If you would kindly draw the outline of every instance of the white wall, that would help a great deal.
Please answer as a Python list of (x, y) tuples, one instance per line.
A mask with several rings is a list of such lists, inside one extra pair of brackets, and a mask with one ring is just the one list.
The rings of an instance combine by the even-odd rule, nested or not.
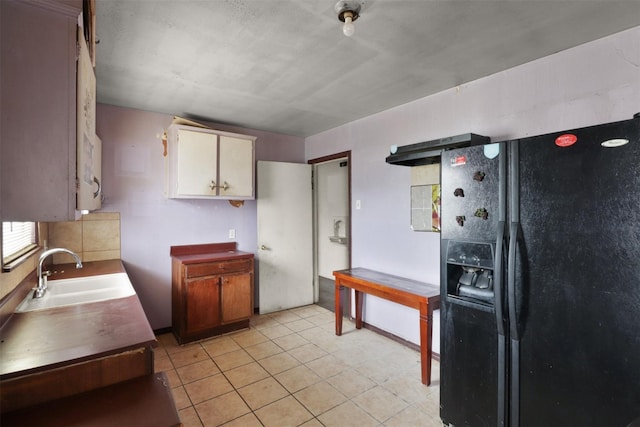
[[(307, 138), (305, 142), (307, 160), (352, 149), (352, 267), (362, 266), (427, 282), (439, 283), (439, 235), (435, 233), (413, 232), (409, 229), (410, 195), (410, 168), (386, 165), (385, 160), (391, 144), (403, 145), (470, 132), (488, 136), (497, 141), (628, 119), (640, 110), (640, 26), (632, 29), (400, 106)], [(415, 343), (419, 342), (418, 311), (369, 296), (365, 303), (365, 321)], [(438, 321), (434, 326), (434, 348), (439, 351)], [(355, 210), (355, 200), (361, 200), (361, 210)]]
[[(101, 211), (106, 212), (120, 212), (121, 226), (121, 256), (153, 329), (171, 327), (171, 264), (169, 254), (170, 246), (231, 241), (228, 237), (228, 229), (235, 229), (239, 250), (256, 253), (257, 239), (256, 201), (252, 200), (237, 209), (224, 200), (201, 200), (165, 199), (163, 195), (164, 181), (164, 156), (160, 136), (171, 122), (173, 116), (98, 104), (96, 129), (103, 142), (103, 191), (105, 198)], [(202, 122), (217, 129), (257, 136), (256, 145), (256, 160), (304, 162), (304, 146), (302, 138)]]

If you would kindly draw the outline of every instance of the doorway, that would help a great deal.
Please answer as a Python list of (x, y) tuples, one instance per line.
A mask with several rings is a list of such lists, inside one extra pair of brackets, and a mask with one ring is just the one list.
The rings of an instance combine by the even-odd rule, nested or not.
[[(333, 271), (349, 268), (351, 263), (351, 151), (327, 156), (309, 161), (313, 168), (313, 203), (314, 237), (314, 288), (316, 292), (315, 298), (316, 304), (335, 312), (335, 292)], [(347, 297), (344, 307), (350, 307), (348, 293), (343, 298)]]

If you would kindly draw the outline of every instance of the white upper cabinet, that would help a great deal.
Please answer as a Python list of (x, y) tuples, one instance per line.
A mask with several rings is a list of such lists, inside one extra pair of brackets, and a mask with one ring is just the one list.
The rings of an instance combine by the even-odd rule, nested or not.
[(183, 125), (171, 125), (168, 131), (168, 150), (166, 162), (165, 189), (165, 196), (169, 198), (208, 198), (231, 199), (254, 199), (254, 157), (255, 137)]

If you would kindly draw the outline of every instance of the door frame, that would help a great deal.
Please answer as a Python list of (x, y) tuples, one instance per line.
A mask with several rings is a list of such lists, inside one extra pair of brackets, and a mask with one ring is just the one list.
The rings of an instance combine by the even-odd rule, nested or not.
[(313, 238), (313, 275), (314, 297), (314, 302), (318, 301), (319, 290), (318, 271), (318, 241), (317, 218), (318, 211), (317, 202), (317, 187), (316, 183), (317, 173), (317, 166), (322, 163), (345, 158), (347, 159), (347, 172), (348, 214), (347, 239), (348, 265), (350, 269), (352, 265), (352, 201), (351, 184), (352, 180), (351, 167), (351, 150), (308, 160), (308, 164), (312, 165), (312, 202)]

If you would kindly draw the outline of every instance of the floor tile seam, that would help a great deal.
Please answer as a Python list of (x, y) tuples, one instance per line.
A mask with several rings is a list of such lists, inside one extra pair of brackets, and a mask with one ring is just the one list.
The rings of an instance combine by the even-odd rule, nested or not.
[[(291, 395), (291, 392), (282, 384), (276, 379), (274, 375), (269, 372), (257, 359), (253, 361), (258, 364), (268, 375), (268, 377), (258, 379), (258, 380), (245, 384), (241, 387), (237, 387), (232, 383), (230, 379), (225, 373), (225, 370), (220, 372), (231, 386), (236, 393), (242, 398), (242, 396), (239, 391), (239, 390), (243, 388), (264, 380), (268, 378), (272, 378), (277, 383), (285, 390)], [(238, 367), (247, 365), (254, 362), (250, 362), (246, 364)], [(251, 408), (248, 404), (243, 398), (247, 406)]]
[[(183, 388), (184, 392), (190, 404), (190, 405), (186, 407), (194, 407), (194, 411), (195, 409), (195, 404), (184, 386), (185, 385), (180, 386)], [(179, 386), (172, 389), (171, 388), (172, 397), (174, 397), (174, 406), (175, 404), (175, 397), (172, 395), (174, 394), (173, 390), (176, 388), (181, 387)], [(184, 409), (186, 408), (181, 408)]]
[[(390, 416), (385, 419), (386, 420), (381, 421), (373, 414), (371, 413), (365, 408), (356, 401), (356, 397), (354, 397), (350, 399), (357, 407), (366, 413), (379, 423), (383, 424), (388, 421), (392, 418), (400, 413), (410, 406), (412, 404), (408, 402), (403, 399), (401, 400), (407, 405), (400, 409), (401, 410), (395, 412)], [(359, 396), (360, 396), (369, 391), (373, 389), (370, 389), (358, 395)]]
[[(178, 367), (175, 363), (171, 357), (172, 354), (175, 354), (185, 352), (191, 350), (191, 348), (188, 348), (178, 352), (172, 353), (168, 353), (168, 355), (169, 359), (172, 364), (172, 365), (176, 370), (185, 366), (191, 365), (203, 361), (201, 360), (196, 360), (193, 362), (182, 365)], [(198, 345), (202, 351), (209, 357), (209, 356), (208, 352), (204, 349), (200, 343), (191, 343), (190, 342), (189, 347)]]
[(196, 379), (191, 380), (187, 382), (182, 378), (178, 372), (176, 372), (180, 379), (182, 384), (180, 385), (184, 386), (190, 384), (192, 384), (198, 381), (206, 379), (222, 373), (221, 371), (217, 371), (219, 372), (212, 373), (208, 375), (203, 376)]
[(352, 369), (350, 368), (351, 367), (345, 366), (340, 370), (325, 377), (321, 375), (317, 372), (317, 370), (307, 364), (312, 363), (320, 359), (322, 358), (320, 358), (309, 362), (304, 365), (326, 381), (327, 380), (331, 378), (337, 377), (344, 374), (347, 370)]
[[(225, 394), (229, 393), (234, 392), (238, 395), (262, 425), (264, 426), (264, 424), (256, 412), (268, 406), (287, 398), (288, 397), (292, 397), (312, 415), (312, 419), (317, 417), (301, 402), (295, 397), (293, 393), (288, 390), (279, 380), (269, 373), (269, 377), (271, 378), (286, 391), (286, 395), (279, 398), (257, 408), (252, 408), (249, 403), (242, 395), (239, 390), (242, 388), (249, 386), (263, 380), (268, 378), (263, 378), (257, 381), (251, 382), (253, 383), (246, 384), (239, 388), (237, 388), (227, 379), (233, 388), (233, 390)], [(230, 420), (226, 423), (233, 421), (234, 420)], [(223, 396), (220, 395), (216, 397)], [(240, 416), (247, 415), (244, 414)], [(309, 421), (308, 419), (305, 423)], [(325, 424), (319, 423), (323, 425)]]
[[(339, 390), (326, 380), (323, 380), (307, 386), (299, 390), (294, 393), (290, 393), (293, 397), (311, 413), (316, 417), (318, 417), (327, 412), (351, 400), (351, 399)], [(301, 401), (294, 395), (320, 383), (325, 382), (337, 392), (345, 398), (345, 400), (318, 414), (313, 414), (310, 408), (309, 408)]]
[(276, 373), (272, 373), (263, 365), (258, 362), (263, 369), (269, 373), (269, 375), (275, 378), (276, 375), (279, 375), (285, 372), (287, 372), (303, 364), (299, 364), (297, 365), (278, 372)]
[[(323, 381), (322, 377), (320, 380), (320, 381), (315, 382), (306, 386), (299, 390), (294, 391), (296, 392), (291, 392), (285, 385), (285, 384), (278, 380), (275, 375), (272, 375), (270, 374), (273, 379), (277, 383), (285, 390), (289, 393), (289, 395), (293, 396), (293, 394), (298, 392), (319, 382)], [(288, 370), (283, 371), (277, 374), (278, 375), (279, 375), (284, 372), (286, 372), (290, 370), (295, 368), (296, 367), (292, 368), (291, 368)]]
[[(173, 370), (177, 370), (177, 369), (174, 364), (170, 357), (167, 354), (166, 358), (169, 362), (170, 365)], [(154, 356), (154, 371), (155, 369), (157, 360), (156, 360)]]
[(229, 423), (234, 420), (242, 417), (248, 414), (255, 412), (251, 408), (238, 392), (235, 389), (230, 391), (208, 399), (204, 400), (193, 405), (193, 407), (202, 425), (206, 425), (199, 413), (197, 406), (199, 406), (205, 403), (221, 397), (235, 392), (237, 396), (241, 398), (243, 402), (247, 407), (249, 411), (232, 419), (225, 421), (225, 423), (220, 425), (222, 426)]
[[(191, 350), (191, 347), (199, 347), (203, 349), (201, 342), (208, 339), (203, 339), (203, 340), (185, 343), (186, 344), (178, 344), (167, 347), (163, 347), (169, 356), (186, 351)], [(169, 349), (173, 349), (174, 348), (177, 350), (173, 351), (169, 351)]]
[[(193, 406), (191, 406), (192, 409), (199, 421), (201, 425), (201, 426), (205, 426), (205, 423), (197, 410), (194, 404)], [(186, 409), (185, 407), (183, 410)]]
[[(275, 338), (270, 340), (273, 342), (281, 348), (286, 352), (288, 352), (295, 349), (312, 342), (305, 338), (297, 332), (294, 332), (291, 334), (280, 337)], [(292, 348), (286, 349), (279, 344), (274, 341), (276, 340), (285, 337), (292, 336), (290, 335), (295, 335), (300, 339), (304, 340), (305, 342)]]
[(252, 346), (248, 346), (251, 347), (262, 344), (266, 342), (269, 342), (278, 347), (281, 351), (280, 353), (277, 353), (258, 359), (248, 351), (247, 350), (248, 347), (242, 347), (243, 350), (248, 354), (256, 361), (260, 360), (282, 353), (288, 353), (288, 351), (283, 348), (279, 345), (272, 340), (274, 339), (268, 339), (270, 340), (261, 343), (255, 344)]
[[(348, 399), (344, 401), (339, 404), (332, 407), (318, 414), (314, 414), (311, 409), (307, 407), (304, 403), (297, 398), (294, 393), (290, 393), (290, 397), (291, 396), (304, 408), (311, 414), (313, 418), (317, 420), (323, 425), (318, 418), (319, 417), (324, 414), (334, 409), (347, 401), (348, 401)], [(301, 391), (305, 389), (302, 389), (296, 392), (297, 393)], [(311, 420), (307, 420), (303, 424), (308, 422)], [(306, 388), (310, 387), (309, 385), (308, 387), (304, 387)]]
[[(216, 362), (214, 358), (210, 356), (211, 359), (221, 373), (223, 372), (227, 372), (240, 367), (245, 366), (249, 364), (254, 362), (259, 363), (244, 347), (239, 348), (244, 351), (251, 359), (253, 361), (250, 361), (246, 363), (241, 364), (225, 370), (223, 370), (219, 363)], [(232, 351), (231, 352), (223, 353), (226, 354), (231, 353)], [(235, 350), (233, 351), (238, 351), (239, 350)]]
[[(280, 401), (290, 396), (294, 396), (287, 389), (283, 387), (283, 388), (288, 394), (279, 398), (276, 399), (255, 409), (250, 406), (247, 401), (243, 399), (243, 400), (251, 410), (254, 414), (261, 409)], [(242, 396), (238, 391), (238, 393), (242, 398)]]
[(317, 360), (327, 355), (328, 354), (323, 354), (323, 355), (316, 357), (313, 358), (305, 361), (300, 359), (294, 355), (290, 355), (293, 357), (297, 360), (302, 364), (306, 365), (306, 364)]
[[(238, 350), (239, 349), (234, 349), (226, 351), (225, 352), (213, 355), (205, 348), (204, 350), (210, 358), (221, 356)], [(242, 349), (242, 347), (239, 348)]]

